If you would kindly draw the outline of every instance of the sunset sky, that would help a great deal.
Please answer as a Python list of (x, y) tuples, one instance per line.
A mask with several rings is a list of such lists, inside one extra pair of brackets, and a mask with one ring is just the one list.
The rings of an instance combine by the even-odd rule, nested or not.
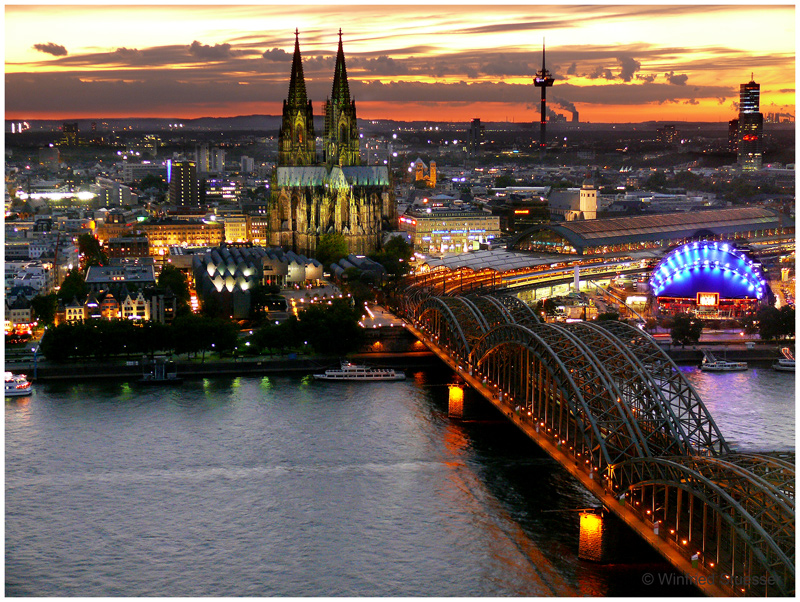
[(578, 109), (582, 122), (726, 121), (736, 116), (739, 84), (749, 81), (752, 72), (761, 87), (761, 111), (795, 115), (795, 9), (793, 5), (529, 5), (366, 5), (328, 3), (317, 5), (50, 5), (6, 5), (5, 10), (5, 102), (6, 120), (139, 117), (195, 118), (261, 114), (279, 115), (288, 90), (295, 27), (299, 29), (307, 90), (317, 116), (330, 93), (339, 31), (341, 27), (351, 93), (360, 119), (455, 121), (538, 121), (539, 91), (532, 86), (532, 77), (541, 66), (543, 37), (547, 44), (546, 65), (556, 79), (548, 94), (548, 106), (570, 118), (569, 109)]

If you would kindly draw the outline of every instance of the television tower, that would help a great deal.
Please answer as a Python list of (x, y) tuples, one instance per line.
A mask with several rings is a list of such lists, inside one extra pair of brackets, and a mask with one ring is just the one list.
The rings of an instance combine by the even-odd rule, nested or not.
[(545, 44), (543, 38), (542, 68), (535, 74), (534, 81), (534, 85), (541, 88), (541, 104), (540, 113), (541, 117), (540, 126), (540, 143), (539, 141), (540, 150), (544, 150), (546, 143), (546, 88), (553, 85), (554, 80), (550, 73), (545, 69)]

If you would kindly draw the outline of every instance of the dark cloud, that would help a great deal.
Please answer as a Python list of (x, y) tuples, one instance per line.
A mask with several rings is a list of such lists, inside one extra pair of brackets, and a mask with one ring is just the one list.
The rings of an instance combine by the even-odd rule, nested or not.
[(38, 51), (56, 56), (66, 56), (68, 53), (66, 49), (63, 45), (59, 45), (54, 43), (47, 43), (45, 44), (34, 44), (32, 47)]
[(688, 79), (688, 75), (684, 74), (679, 75), (675, 75), (674, 71), (664, 74), (668, 82), (673, 85), (685, 85)]
[(597, 79), (602, 78), (608, 80), (614, 79), (614, 76), (610, 70), (602, 66), (598, 66), (595, 71), (588, 74), (585, 76), (591, 79)]
[(409, 61), (395, 59), (385, 55), (381, 55), (375, 58), (355, 58), (349, 61), (349, 67), (364, 69), (367, 73), (387, 76), (391, 76), (406, 75), (412, 72)]
[(626, 82), (630, 82), (634, 75), (641, 67), (641, 63), (633, 58), (625, 56), (616, 57), (621, 69), (619, 78)]
[(293, 55), (286, 51), (282, 49), (278, 48), (272, 48), (272, 49), (264, 51), (261, 56), (263, 58), (273, 62), (287, 62), (292, 61)]
[(567, 75), (576, 75), (577, 73), (577, 66), (575, 62), (573, 62), (569, 67), (566, 72)]
[(650, 83), (654, 82), (657, 76), (657, 74), (650, 74), (644, 75), (640, 74), (636, 74), (636, 79), (643, 82)]
[(241, 52), (233, 51), (230, 43), (210, 45), (205, 45), (197, 41), (193, 41), (188, 50), (191, 55), (202, 60), (221, 60), (229, 58)]
[(689, 100), (685, 100), (683, 104), (692, 105), (697, 105), (701, 104), (695, 99), (687, 99)]
[(113, 53), (113, 55), (123, 60), (134, 61), (140, 60), (143, 54), (137, 49), (129, 49), (125, 47), (121, 47), (116, 49)]

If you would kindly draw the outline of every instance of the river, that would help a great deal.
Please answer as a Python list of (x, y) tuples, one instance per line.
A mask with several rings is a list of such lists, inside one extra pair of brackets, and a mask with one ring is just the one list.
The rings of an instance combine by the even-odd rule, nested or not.
[[(602, 565), (577, 559), (578, 523), (575, 509), (597, 504), (569, 475), (486, 403), (464, 422), (447, 417), (447, 370), (409, 371), (409, 380), (393, 383), (322, 383), (307, 377), (284, 376), (194, 379), (174, 388), (140, 389), (128, 381), (39, 382), (30, 398), (6, 399), (5, 461), (6, 594), (10, 596), (643, 596), (695, 594), (691, 588), (644, 586), (644, 573), (672, 570), (647, 548), (616, 564)], [(794, 450), (794, 375), (757, 368), (741, 374), (705, 374), (683, 367), (724, 433), (742, 450)]]

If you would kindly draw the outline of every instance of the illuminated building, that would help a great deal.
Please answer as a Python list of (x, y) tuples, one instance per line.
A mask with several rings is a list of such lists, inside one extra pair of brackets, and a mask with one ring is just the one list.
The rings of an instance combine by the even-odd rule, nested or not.
[(149, 257), (149, 243), (146, 236), (139, 236), (137, 237), (117, 237), (109, 239), (104, 245), (104, 250), (109, 258), (142, 257)]
[(480, 243), (485, 243), (501, 235), (499, 217), (485, 212), (468, 208), (446, 207), (429, 207), (410, 210), (400, 217), (399, 229), (409, 235), (416, 251), (427, 253), (464, 252), (480, 248)]
[(763, 115), (759, 112), (760, 92), (760, 85), (752, 80), (748, 83), (740, 85), (740, 95), (737, 139), (738, 143), (737, 160), (744, 171), (755, 171), (761, 169), (762, 161)]
[[(430, 188), (435, 188), (437, 179), (437, 169), (435, 161), (431, 161), (429, 167), (425, 165), (421, 158), (418, 158), (411, 166), (409, 170), (415, 174), (415, 181), (418, 182), (423, 181)], [(426, 169), (428, 170), (428, 175), (424, 174)]]
[(299, 46), (299, 31), (296, 38), (288, 98), (284, 103), (282, 126), (279, 135), (279, 161), (273, 177), (269, 207), (271, 245), (311, 254), (315, 251), (319, 238), (326, 233), (343, 234), (349, 251), (361, 254), (373, 253), (379, 246), (382, 230), (391, 229), (396, 210), (388, 165), (360, 166), (360, 143), (354, 101), (350, 96), (340, 31), (331, 97), (325, 104), (325, 129), (323, 135), (322, 162), (317, 161), (311, 102), (307, 98)]
[(78, 146), (79, 142), (79, 131), (78, 122), (63, 122), (62, 129), (63, 136), (62, 143), (67, 146)]
[(702, 319), (723, 319), (736, 318), (756, 311), (760, 303), (767, 299), (767, 285), (759, 264), (754, 262), (731, 242), (701, 240), (685, 244), (669, 252), (654, 269), (649, 280), (660, 314), (691, 313)]
[(172, 161), (168, 160), (167, 163), (168, 203), (178, 206), (189, 207), (195, 207), (199, 206), (199, 202), (198, 183), (195, 162), (191, 161)]
[(470, 152), (474, 152), (478, 151), (482, 143), (483, 137), (484, 127), (481, 123), (479, 117), (472, 120), (468, 134), (468, 147)]
[(224, 241), (224, 223), (208, 222), (201, 220), (183, 220), (168, 218), (163, 219), (150, 219), (137, 224), (135, 229), (146, 234), (149, 241), (151, 255), (155, 257), (167, 255), (170, 245), (205, 246), (216, 246)]

